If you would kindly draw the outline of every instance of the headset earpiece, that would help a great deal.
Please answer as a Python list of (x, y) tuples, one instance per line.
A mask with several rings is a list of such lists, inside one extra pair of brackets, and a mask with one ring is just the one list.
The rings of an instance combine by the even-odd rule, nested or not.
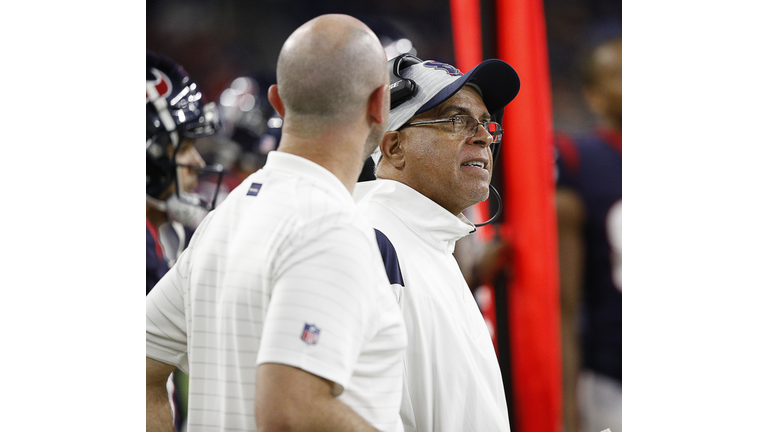
[(390, 109), (393, 109), (403, 103), (415, 93), (417, 87), (414, 81), (409, 79), (404, 78), (400, 75), (400, 71), (411, 66), (423, 62), (418, 58), (409, 54), (403, 54), (389, 60), (388, 64), (390, 79)]

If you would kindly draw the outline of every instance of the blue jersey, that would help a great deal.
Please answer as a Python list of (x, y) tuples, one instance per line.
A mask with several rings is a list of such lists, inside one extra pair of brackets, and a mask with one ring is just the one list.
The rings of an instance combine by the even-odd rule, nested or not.
[(622, 174), (621, 134), (598, 128), (593, 134), (571, 137), (558, 135), (556, 139), (557, 159), (557, 186), (571, 188), (577, 192), (585, 204), (586, 216), (584, 228), (585, 262), (582, 298), (581, 329), (581, 349), (583, 366), (621, 381), (622, 318), (621, 273), (621, 220)]

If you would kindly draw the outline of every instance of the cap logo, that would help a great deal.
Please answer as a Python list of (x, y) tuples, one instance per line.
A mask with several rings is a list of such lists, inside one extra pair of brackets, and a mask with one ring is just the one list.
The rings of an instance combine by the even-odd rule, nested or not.
[[(160, 97), (164, 98), (171, 94), (172, 89), (172, 85), (170, 80), (167, 75), (158, 69), (152, 68), (151, 71), (155, 78), (153, 81), (151, 81)], [(149, 102), (149, 96), (147, 93), (146, 97), (146, 101)]]
[(423, 66), (438, 70), (442, 70), (451, 76), (461, 76), (463, 75), (461, 71), (455, 67), (448, 64), (438, 62), (430, 60), (423, 62)]

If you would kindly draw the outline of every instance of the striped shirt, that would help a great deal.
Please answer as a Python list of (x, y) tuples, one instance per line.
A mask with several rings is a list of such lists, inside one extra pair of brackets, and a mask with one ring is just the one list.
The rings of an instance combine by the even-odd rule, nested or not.
[(185, 252), (147, 298), (147, 357), (178, 366), (190, 375), (188, 431), (255, 431), (254, 400), (257, 364), (279, 363), (297, 367), (336, 383), (334, 393), (363, 418), (382, 431), (402, 431), (402, 424), (398, 415), (402, 391), (402, 355), (407, 341), (402, 316), (385, 274), (373, 229), (358, 216), (352, 197), (336, 176), (313, 162), (285, 153), (271, 152), (264, 168), (248, 177), (200, 225)]

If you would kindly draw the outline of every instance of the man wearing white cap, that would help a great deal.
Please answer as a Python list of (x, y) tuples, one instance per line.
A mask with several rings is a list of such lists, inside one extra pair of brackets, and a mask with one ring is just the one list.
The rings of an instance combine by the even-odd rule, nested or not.
[(510, 431), (510, 425), (500, 368), (485, 322), (453, 255), (456, 241), (475, 231), (475, 225), (462, 214), (463, 210), (488, 198), (493, 165), (493, 151), (501, 139), (500, 115), (503, 109), (518, 93), (521, 84), (515, 70), (503, 61), (493, 59), (484, 61), (465, 75), (451, 65), (404, 55), (390, 61), (391, 111), (384, 138), (373, 156), (377, 165), (376, 180), (357, 184), (354, 195), (360, 209), (374, 227), (390, 281), (403, 311), (409, 342), (406, 350), (403, 400), (400, 411), (406, 431)]

